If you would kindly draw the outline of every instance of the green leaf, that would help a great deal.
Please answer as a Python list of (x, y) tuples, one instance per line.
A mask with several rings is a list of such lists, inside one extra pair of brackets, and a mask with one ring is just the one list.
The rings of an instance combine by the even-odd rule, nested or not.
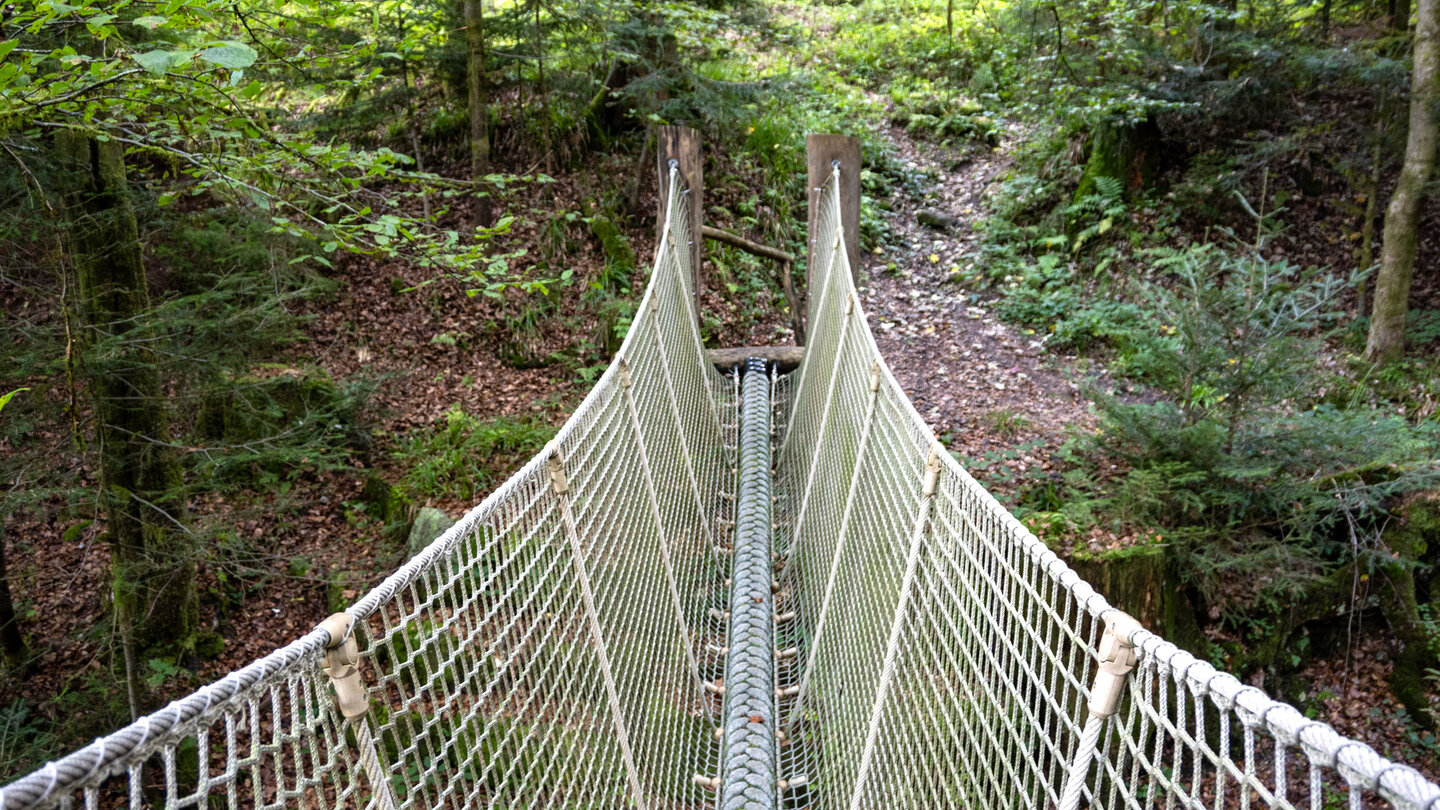
[(177, 55), (175, 52), (157, 49), (142, 53), (132, 54), (131, 58), (133, 59), (149, 72), (158, 76), (162, 76), (171, 68), (173, 58)]
[(222, 42), (200, 51), (198, 55), (202, 60), (218, 66), (235, 70), (241, 69), (251, 66), (258, 57), (258, 53), (250, 46), (237, 42)]
[(4, 41), (0, 41), (0, 59), (4, 59), (9, 52), (15, 48), (18, 43), (18, 40), (8, 40)]
[(169, 21), (167, 17), (155, 15), (147, 15), (134, 19), (131, 24), (143, 27), (150, 30), (154, 30)]
[(26, 388), (17, 388), (3, 395), (0, 395), (0, 411), (3, 411), (4, 408), (14, 396), (22, 392), (30, 390), (27, 386)]

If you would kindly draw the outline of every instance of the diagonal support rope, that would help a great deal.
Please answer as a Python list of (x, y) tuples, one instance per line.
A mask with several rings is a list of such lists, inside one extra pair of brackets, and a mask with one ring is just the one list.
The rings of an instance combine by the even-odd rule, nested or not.
[(901, 639), (909, 606), (923, 538), (933, 503), (940, 470), (940, 456), (947, 452), (937, 442), (930, 451), (922, 481), (920, 502), (913, 528), (903, 576), (885, 649), (880, 678), (872, 700), (858, 772), (849, 803), (850, 810), (859, 810), (873, 766), (878, 745), (883, 714), (894, 678), (901, 645)]
[[(667, 586), (676, 618), (676, 631), (680, 634), (688, 669), (693, 674), (696, 688), (703, 691), (704, 687), (679, 592), (670, 550), (665, 523), (660, 507), (640, 419), (631, 393), (632, 385), (630, 368), (624, 359), (620, 357), (621, 388), (634, 440), (649, 507), (654, 522), (655, 538), (661, 555)], [(688, 450), (685, 458), (688, 466)]]
[[(854, 307), (854, 293), (847, 296), (845, 319), (842, 324), (839, 340), (831, 370), (817, 435), (815, 441), (817, 446), (824, 446), (835, 403), (835, 396), (841, 364), (845, 357), (845, 353)], [(805, 478), (805, 487), (792, 531), (792, 544), (787, 553), (793, 557), (796, 553), (796, 548), (803, 535), (803, 530), (816, 480), (816, 474), (822, 454), (812, 453), (808, 472)]]
[(634, 802), (642, 810), (646, 807), (645, 796), (636, 766), (631, 741), (617, 687), (607, 645), (596, 607), (592, 585), (584, 558), (583, 546), (579, 537), (570, 503), (569, 486), (558, 444), (552, 442), (547, 460), (553, 491), (559, 503), (562, 527), (569, 545), (574, 572), (582, 593), (585, 614), (595, 655), (598, 659), (607, 700), (622, 757), (626, 779)]
[[(678, 431), (678, 437), (692, 498), (696, 507), (698, 520), (705, 534), (708, 548), (713, 549), (719, 547), (711, 523), (711, 516), (706, 513), (689, 441), (683, 431)], [(653, 343), (658, 354), (667, 390), (671, 416), (677, 426), (684, 423), (679, 408), (679, 400), (670, 368), (669, 357), (657, 318), (652, 331)]]
[(793, 725), (801, 715), (810, 686), (812, 676), (826, 636), (826, 630), (836, 584), (840, 578), (840, 567), (845, 554), (851, 521), (854, 512), (860, 480), (866, 463), (880, 381), (879, 364), (872, 364), (869, 393), (854, 465), (846, 492), (846, 499), (836, 537), (836, 546), (826, 578), (818, 617), (794, 701), (786, 725)]

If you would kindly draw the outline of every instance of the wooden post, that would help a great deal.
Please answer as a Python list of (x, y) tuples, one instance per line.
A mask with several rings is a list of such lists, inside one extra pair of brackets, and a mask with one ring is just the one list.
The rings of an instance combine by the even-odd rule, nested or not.
[[(815, 250), (818, 189), (828, 182), (835, 162), (840, 162), (840, 208), (844, 231), (844, 241), (853, 279), (858, 286), (860, 269), (859, 240), (861, 146), (858, 138), (839, 135), (811, 134), (807, 136), (808, 202), (807, 255), (814, 257)], [(813, 269), (807, 262), (807, 296), (812, 288)]]
[(684, 126), (658, 126), (657, 131), (657, 165), (659, 177), (659, 205), (657, 217), (657, 229), (663, 229), (669, 198), (670, 161), (676, 161), (682, 178), (689, 189), (690, 203), (690, 244), (678, 246), (689, 251), (693, 275), (692, 286), (698, 298), (703, 286), (702, 258), (703, 182), (703, 165), (699, 132)]

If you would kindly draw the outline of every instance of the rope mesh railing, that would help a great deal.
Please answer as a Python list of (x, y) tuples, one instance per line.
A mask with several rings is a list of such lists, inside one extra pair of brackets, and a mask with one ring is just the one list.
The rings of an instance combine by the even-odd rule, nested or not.
[[(725, 379), (705, 359), (693, 297), (688, 194), (674, 167), (653, 274), (618, 356), (551, 445), (435, 542), (346, 611), (296, 642), (0, 790), (0, 810), (43, 807), (706, 808), (776, 804), (783, 807), (1164, 810), (1393, 808), (1440, 810), (1440, 787), (1128, 622), (1009, 514), (944, 451), (895, 381), (870, 334), (844, 245), (838, 178), (857, 167), (840, 165), (812, 199), (810, 343), (799, 371), (766, 380), (758, 368), (745, 380), (749, 419), (766, 409), (774, 481), (752, 478), (766, 464), (762, 446), (751, 447), (744, 490), (736, 470), (740, 417), (739, 374)], [(765, 582), (766, 552), (744, 560), (750, 581), (740, 583), (735, 533), (738, 518), (772, 529), (775, 582)], [(730, 638), (741, 585), (772, 623)], [(735, 772), (755, 789), (731, 802), (721, 793)]]
[[(1127, 620), (1007, 512), (944, 451), (891, 375), (866, 324), (841, 236), (839, 172), (858, 168), (837, 166), (828, 183), (812, 191), (818, 211), (812, 254), (811, 340), (803, 364), (777, 398), (777, 423), (786, 425), (776, 461), (776, 548), (784, 561), (778, 610), (794, 610), (797, 619), (779, 629), (778, 645), (799, 650), (776, 671), (789, 745), (782, 749), (781, 775), (808, 786), (785, 796), (786, 807), (913, 807), (1201, 809), (1272, 807), (1288, 810), (1382, 805), (1418, 810), (1440, 809), (1440, 789), (1417, 773), (1219, 671)], [(1096, 666), (1133, 648), (1139, 663), (1106, 716), (1093, 715), (1089, 702)], [(1117, 628), (1104, 644), (1107, 621)]]
[(725, 627), (710, 611), (724, 608), (726, 567), (716, 548), (729, 542), (736, 417), (734, 387), (704, 360), (690, 288), (689, 194), (672, 170), (670, 204), (651, 279), (617, 358), (547, 449), (416, 557), (349, 609), (365, 690), (356, 719), (340, 716), (323, 670), (332, 633), (323, 628), (104, 739), (2, 788), (0, 807), (373, 807), (378, 808), (698, 806), (709, 796), (692, 775), (715, 772), (720, 746), (712, 734), (719, 708), (706, 684), (718, 678)]

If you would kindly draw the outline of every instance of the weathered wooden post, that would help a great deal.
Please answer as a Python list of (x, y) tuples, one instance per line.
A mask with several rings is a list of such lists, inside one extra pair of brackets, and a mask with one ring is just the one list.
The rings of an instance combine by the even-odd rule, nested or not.
[[(853, 279), (858, 285), (860, 268), (859, 241), (861, 147), (859, 139), (851, 136), (823, 134), (811, 134), (807, 136), (808, 196), (807, 256), (814, 257), (816, 249), (819, 191), (828, 181), (837, 161), (840, 167), (840, 208), (844, 231), (844, 241)], [(813, 269), (807, 260), (807, 296), (813, 289)]]
[(658, 228), (663, 230), (669, 199), (670, 162), (675, 161), (681, 176), (689, 188), (690, 204), (689, 245), (678, 245), (682, 249), (688, 249), (692, 268), (692, 287), (697, 297), (703, 287), (702, 254), (703, 186), (703, 164), (699, 133), (688, 126), (657, 126), (657, 164), (659, 179)]

